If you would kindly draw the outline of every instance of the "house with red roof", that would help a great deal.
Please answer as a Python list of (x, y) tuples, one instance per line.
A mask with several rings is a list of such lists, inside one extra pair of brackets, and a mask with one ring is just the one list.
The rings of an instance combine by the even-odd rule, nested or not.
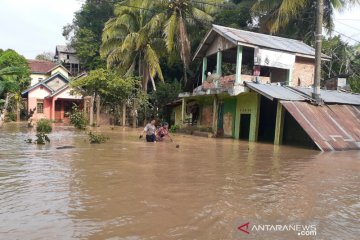
[(69, 85), (70, 81), (68, 70), (60, 64), (49, 61), (35, 60), (28, 60), (29, 67), (31, 71), (31, 84), (29, 88), (22, 92), (23, 97), (27, 98), (27, 109), (35, 112), (32, 117), (34, 121), (44, 118), (58, 122), (67, 122), (74, 103), (82, 108), (83, 102), (82, 96), (74, 92)]

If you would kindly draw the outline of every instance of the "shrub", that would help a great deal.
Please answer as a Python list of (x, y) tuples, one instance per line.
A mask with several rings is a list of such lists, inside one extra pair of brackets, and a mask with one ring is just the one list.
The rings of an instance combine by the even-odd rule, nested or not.
[(37, 133), (42, 133), (46, 134), (51, 132), (52, 131), (51, 122), (51, 121), (46, 119), (42, 119), (37, 122), (36, 129)]
[(16, 121), (16, 113), (12, 112), (8, 112), (6, 116), (5, 121), (6, 122)]
[(106, 142), (109, 138), (101, 134), (95, 134), (90, 131), (89, 134), (89, 142), (92, 144), (98, 144)]
[(173, 133), (177, 132), (178, 128), (179, 130), (179, 125), (172, 125), (169, 130), (172, 134)]
[(83, 112), (79, 110), (77, 105), (74, 105), (72, 109), (72, 113), (70, 115), (70, 123), (74, 125), (77, 129), (83, 130), (86, 129), (87, 123), (87, 121)]
[(36, 135), (37, 139), (34, 141), (38, 144), (45, 144), (46, 142), (50, 142), (50, 140), (48, 136), (44, 133), (37, 133)]

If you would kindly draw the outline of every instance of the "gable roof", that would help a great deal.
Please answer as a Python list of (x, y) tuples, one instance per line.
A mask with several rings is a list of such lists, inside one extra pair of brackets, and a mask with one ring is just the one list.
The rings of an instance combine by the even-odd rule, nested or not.
[(55, 68), (58, 64), (54, 62), (42, 60), (26, 60), (28, 61), (28, 65), (32, 73), (48, 73), (51, 69)]
[(57, 77), (61, 78), (64, 82), (69, 83), (69, 81), (65, 76), (60, 73), (57, 73), (44, 80), (35, 84), (21, 93), (22, 95), (25, 94), (41, 85), (45, 87), (51, 91), (51, 95), (52, 93), (57, 92), (46, 84), (52, 80)]
[[(315, 54), (315, 49), (301, 41), (298, 40), (269, 35), (265, 34), (248, 31), (216, 25), (212, 25), (212, 29), (208, 33), (198, 48), (194, 56), (194, 60), (196, 58), (205, 56), (206, 50), (207, 48), (212, 42), (216, 36), (216, 35), (220, 35), (229, 41), (236, 45), (241, 45), (250, 47), (254, 48), (259, 47), (267, 49), (271, 49), (276, 50), (287, 52), (294, 53), (298, 56), (309, 57), (314, 58)], [(331, 58), (323, 54), (322, 57), (325, 59), (329, 59)]]
[(57, 45), (56, 48), (56, 53), (60, 52), (69, 53), (76, 53), (75, 49), (69, 46), (63, 45)]
[(31, 71), (31, 73), (41, 73), (45, 74), (50, 72), (59, 67), (60, 67), (64, 70), (70, 74), (70, 72), (61, 64), (54, 62), (42, 60), (26, 60), (28, 61), (28, 65)]

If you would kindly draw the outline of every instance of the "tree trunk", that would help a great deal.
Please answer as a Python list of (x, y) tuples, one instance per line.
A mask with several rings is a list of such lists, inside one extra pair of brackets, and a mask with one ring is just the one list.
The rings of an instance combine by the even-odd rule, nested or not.
[(132, 127), (135, 128), (137, 127), (137, 113), (136, 104), (136, 100), (134, 99), (133, 107), (132, 112), (133, 119), (132, 120)]
[(101, 107), (100, 100), (100, 96), (101, 95), (97, 94), (96, 99), (96, 125), (99, 126), (100, 126), (100, 105)]
[(90, 104), (90, 114), (89, 118), (90, 118), (89, 122), (90, 126), (93, 126), (94, 122), (94, 107), (95, 93), (94, 93), (92, 97), (91, 95)]
[(21, 112), (20, 108), (20, 105), (21, 97), (16, 103), (16, 121), (19, 122), (20, 122), (20, 110)]
[(10, 93), (7, 93), (6, 96), (4, 107), (2, 111), (1, 113), (0, 111), (0, 128), (3, 125), (5, 118), (7, 114), (7, 111), (8, 105), (12, 96), (11, 95)]
[(125, 126), (126, 124), (126, 104), (124, 101), (122, 108), (122, 126)]
[[(156, 87), (155, 82), (153, 78), (149, 72), (149, 74), (152, 84), (154, 92), (155, 90), (156, 92)], [(149, 69), (149, 71), (150, 71), (150, 70)]]

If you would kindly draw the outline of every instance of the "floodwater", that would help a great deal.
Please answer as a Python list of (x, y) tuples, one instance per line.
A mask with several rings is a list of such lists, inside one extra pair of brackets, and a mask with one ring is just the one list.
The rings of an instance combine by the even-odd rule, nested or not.
[[(101, 131), (111, 139), (106, 144), (90, 145), (85, 134), (68, 127), (56, 127), (54, 132), (50, 134), (51, 144), (40, 146), (25, 143), (24, 139), (35, 136), (33, 132), (21, 124), (6, 124), (0, 131), (0, 239), (182, 239), (306, 239), (360, 239), (360, 152), (321, 153), (317, 151), (291, 147), (275, 147), (270, 144), (250, 143), (226, 139), (211, 139), (179, 135), (174, 136), (175, 143), (146, 143), (138, 139), (138, 132), (128, 129), (104, 127)], [(316, 226), (316, 236), (300, 236), (295, 231), (269, 232), (250, 231), (248, 235), (237, 228), (247, 222), (254, 224), (299, 224)], [(76, 146), (72, 149), (55, 149), (65, 145)]]

